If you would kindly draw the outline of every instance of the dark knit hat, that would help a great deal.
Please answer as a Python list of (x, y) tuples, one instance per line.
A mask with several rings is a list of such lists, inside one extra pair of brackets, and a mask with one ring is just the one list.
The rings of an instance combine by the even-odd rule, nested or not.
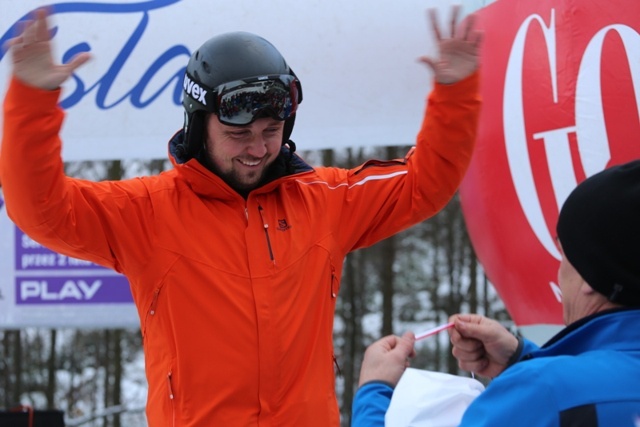
[(557, 227), (557, 234), (566, 257), (581, 276), (591, 287), (608, 298), (612, 302), (628, 306), (640, 306), (640, 159), (625, 164), (611, 167), (588, 178), (575, 188), (564, 203), (560, 212)]

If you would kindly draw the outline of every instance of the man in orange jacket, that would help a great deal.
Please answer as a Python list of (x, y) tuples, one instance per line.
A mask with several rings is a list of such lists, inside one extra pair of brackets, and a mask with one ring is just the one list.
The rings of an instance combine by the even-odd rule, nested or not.
[(310, 166), (297, 156), (289, 139), (302, 93), (300, 81), (273, 45), (252, 33), (232, 33), (216, 36), (202, 45), (189, 60), (184, 80), (185, 125), (168, 143), (173, 169), (157, 176), (95, 183), (64, 176), (59, 132), (65, 114), (57, 105), (61, 84), (89, 57), (82, 53), (63, 66), (53, 63), (46, 13), (40, 10), (19, 36), (9, 41), (13, 74), (4, 103), (4, 126), (0, 165), (8, 214), (27, 235), (55, 251), (110, 267), (128, 277), (141, 322), (149, 388), (147, 414), (150, 427), (259, 426), (340, 426), (334, 387), (332, 335), (335, 303), (345, 256), (353, 250), (373, 244), (437, 213), (455, 193), (471, 158), (480, 108), (478, 65), (479, 36), (471, 19), (456, 32), (455, 13), (450, 37), (442, 37), (431, 14), (440, 56), (421, 59), (433, 70), (435, 85), (415, 148), (399, 161), (371, 162), (350, 170)]

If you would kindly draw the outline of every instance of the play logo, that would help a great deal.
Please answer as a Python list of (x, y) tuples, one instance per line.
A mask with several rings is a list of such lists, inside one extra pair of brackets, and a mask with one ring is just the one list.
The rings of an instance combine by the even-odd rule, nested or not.
[(132, 297), (127, 279), (120, 275), (103, 276), (63, 277), (58, 276), (48, 277), (16, 277), (16, 304), (20, 305), (47, 304), (95, 304), (132, 303)]

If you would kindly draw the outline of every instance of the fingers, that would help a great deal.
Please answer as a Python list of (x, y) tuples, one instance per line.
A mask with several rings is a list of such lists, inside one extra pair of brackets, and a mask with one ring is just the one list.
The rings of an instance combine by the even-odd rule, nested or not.
[(412, 349), (415, 342), (415, 336), (413, 332), (409, 331), (407, 331), (402, 335), (401, 340), (410, 345)]
[(401, 337), (395, 335), (391, 335), (381, 338), (379, 342), (387, 351), (391, 352), (395, 352), (399, 353), (402, 358), (408, 357), (412, 357), (411, 354), (415, 354), (414, 345), (415, 341), (415, 337), (413, 333), (409, 331), (404, 333)]
[(380, 339), (369, 347), (372, 352), (378, 352), (384, 354), (388, 354), (393, 359), (400, 361), (407, 361), (415, 356), (416, 354), (414, 347), (415, 341), (414, 333), (409, 331), (404, 333), (401, 337), (394, 335), (386, 336)]
[(23, 45), (29, 45), (35, 43), (36, 34), (36, 30), (35, 28), (36, 22), (32, 20), (25, 21), (20, 33), (20, 34), (17, 38), (21, 41)]
[(32, 15), (32, 19), (28, 19), (18, 23), (17, 26), (17, 35), (6, 42), (3, 48), (7, 50), (10, 48), (15, 47), (25, 48), (41, 41), (48, 41), (50, 37), (47, 25), (47, 13), (46, 9), (42, 8), (35, 11)]
[(463, 336), (459, 331), (455, 330), (450, 333), (450, 340), (454, 347), (458, 348), (462, 351), (471, 353), (472, 352), (476, 352), (482, 350), (484, 346), (482, 341), (474, 338), (470, 338)]
[(475, 48), (479, 49), (483, 41), (483, 32), (474, 30), (469, 37), (469, 41), (473, 43)]
[(430, 26), (434, 34), (435, 39), (439, 42), (442, 38), (438, 22), (437, 17), (436, 9), (432, 8), (431, 8), (429, 9), (428, 10), (428, 15), (430, 23)]
[(411, 364), (411, 360), (416, 356), (416, 352), (414, 347), (415, 341), (415, 335), (410, 331), (406, 331), (401, 337), (397, 338), (395, 347), (392, 351), (398, 352), (397, 357), (404, 359), (404, 369), (408, 368)]
[(490, 365), (490, 360), (485, 357), (481, 357), (476, 359), (470, 360), (472, 359), (467, 360), (460, 358), (456, 357), (458, 361), (458, 365), (460, 369), (468, 372), (472, 372), (484, 377), (490, 377), (494, 376), (489, 369)]
[(455, 331), (451, 335), (451, 341), (453, 345), (452, 352), (453, 356), (457, 359), (459, 367), (463, 370), (477, 373), (483, 376), (485, 371), (490, 365), (490, 360), (482, 342), (478, 340), (463, 337), (459, 332)]
[(455, 314), (450, 316), (449, 321), (454, 323), (459, 322), (472, 323), (479, 324), (483, 322), (483, 319), (488, 319), (483, 316), (476, 314)]
[(17, 38), (21, 40), (22, 44), (28, 45), (42, 41), (46, 41), (50, 39), (47, 24), (47, 12), (45, 8), (40, 8), (33, 13), (31, 19), (24, 21), (22, 27), (18, 29), (19, 35)]
[(450, 330), (450, 339), (453, 346), (452, 353), (456, 358), (461, 369), (467, 370), (486, 377), (494, 377), (504, 370), (509, 360), (517, 350), (519, 343), (517, 338), (498, 321), (478, 315), (455, 315), (449, 319), (454, 322), (454, 329)]
[(450, 24), (450, 37), (453, 38), (456, 36), (456, 30), (458, 19), (460, 12), (461, 8), (460, 5), (456, 5), (452, 7), (452, 10)]
[(389, 351), (396, 347), (397, 343), (398, 337), (394, 335), (389, 335), (381, 338), (376, 342), (379, 346), (383, 348), (384, 350)]
[(415, 354), (413, 347), (415, 340), (413, 333), (409, 332), (400, 337), (393, 335), (385, 336), (372, 344), (366, 349), (361, 369), (359, 384), (361, 385), (372, 380), (379, 380), (386, 381), (394, 385), (396, 385), (409, 363), (409, 359)]
[(460, 335), (467, 339), (471, 338), (483, 342), (490, 338), (494, 338), (496, 331), (496, 322), (479, 315), (459, 315), (454, 319), (455, 329)]
[(435, 82), (443, 84), (452, 84), (465, 78), (477, 69), (479, 62), (479, 48), (481, 37), (475, 26), (477, 16), (472, 14), (460, 24), (462, 9), (460, 5), (452, 7), (447, 27), (444, 32), (438, 23), (437, 12), (434, 8), (428, 9), (428, 17), (438, 51), (437, 55), (422, 56), (418, 60), (430, 68), (433, 73)]
[(12, 48), (22, 42), (20, 37), (16, 37), (8, 40), (4, 43), (2, 47), (3, 51), (8, 51)]
[(34, 42), (48, 41), (51, 38), (47, 22), (47, 17), (48, 13), (46, 9), (41, 8), (36, 11), (36, 16), (34, 28), (34, 35), (35, 39)]
[[(429, 8), (427, 12), (431, 28), (434, 34), (435, 39), (439, 42), (443, 39), (441, 30), (438, 22), (437, 11), (435, 8)], [(456, 28), (457, 28), (459, 18), (461, 11), (460, 5), (453, 5), (450, 18), (449, 38), (455, 38), (457, 34)], [(468, 31), (468, 28), (465, 28), (465, 31)]]
[(462, 30), (461, 39), (472, 44), (477, 51), (482, 43), (483, 32), (476, 29), (478, 17), (477, 13), (473, 13), (466, 17), (462, 25)]
[[(480, 31), (475, 30), (478, 18), (476, 13), (472, 13), (465, 18), (461, 26), (458, 25), (462, 9), (460, 5), (453, 5), (449, 25), (449, 38), (453, 39), (456, 38), (473, 43), (477, 47), (479, 46), (482, 40), (482, 35)], [(431, 8), (427, 11), (431, 29), (432, 29), (436, 41), (440, 42), (444, 39), (439, 25), (437, 15), (437, 9)]]
[(436, 63), (436, 61), (430, 57), (428, 56), (422, 56), (418, 58), (418, 61), (425, 64), (433, 71), (435, 71)]
[(470, 40), (470, 36), (472, 31), (475, 26), (476, 20), (476, 14), (470, 14), (465, 20), (463, 26), (463, 30), (462, 39), (465, 40)]
[(416, 354), (414, 344), (415, 346), (415, 335), (410, 331), (406, 331), (398, 341), (397, 347), (403, 354), (403, 355), (407, 360), (415, 357)]
[(482, 374), (489, 364), (485, 347), (481, 339), (475, 337), (466, 330), (466, 327), (470, 325), (478, 325), (482, 322), (483, 316), (465, 314), (452, 315), (449, 320), (454, 323), (455, 327), (449, 330), (450, 340), (453, 346), (452, 351), (453, 356), (458, 360), (458, 366), (463, 370)]
[(84, 64), (91, 59), (91, 55), (87, 52), (83, 52), (85, 53), (80, 53), (74, 56), (65, 66), (67, 70), (69, 75), (70, 75), (79, 67)]
[(486, 353), (485, 347), (482, 342), (476, 339), (467, 338), (463, 336), (458, 332), (454, 331), (451, 335), (452, 353), (459, 361), (468, 362), (474, 362), (484, 357)]

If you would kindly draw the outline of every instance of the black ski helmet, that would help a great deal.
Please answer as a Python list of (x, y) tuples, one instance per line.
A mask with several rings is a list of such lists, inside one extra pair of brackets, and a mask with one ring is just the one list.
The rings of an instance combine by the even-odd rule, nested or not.
[[(302, 91), (300, 83), (280, 52), (266, 39), (248, 32), (231, 32), (212, 37), (192, 54), (187, 66), (183, 82), (184, 132), (183, 142), (176, 148), (179, 160), (185, 161), (196, 156), (201, 149), (205, 127), (205, 114), (216, 113), (217, 94), (215, 90), (221, 85), (231, 82), (281, 75), (293, 76), (295, 85), (295, 106), (302, 101)], [(292, 132), (295, 119), (295, 110), (287, 119), (286, 117), (282, 144), (287, 143)]]

